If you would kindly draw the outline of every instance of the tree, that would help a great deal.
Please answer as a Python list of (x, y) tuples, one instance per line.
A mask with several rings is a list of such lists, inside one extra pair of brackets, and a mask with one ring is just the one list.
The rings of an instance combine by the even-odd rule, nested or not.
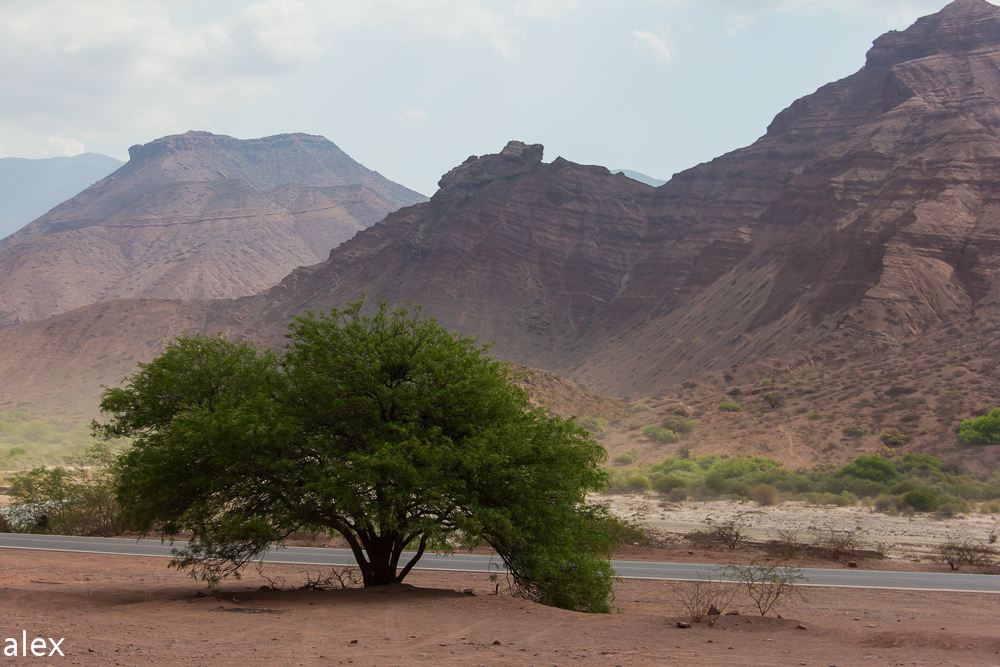
[[(290, 343), (282, 354), (207, 336), (181, 337), (119, 389), (106, 389), (101, 409), (113, 418), (95, 428), (107, 437), (132, 437), (134, 444), (121, 460), (120, 498), (143, 532), (193, 532), (196, 538), (175, 563), (212, 582), (234, 573), (297, 530), (336, 531), (348, 540), (367, 587), (402, 581), (428, 546), (443, 545), (448, 538), (490, 543), (502, 557), (519, 592), (545, 604), (588, 611), (608, 611), (613, 573), (607, 559), (615, 545), (606, 508), (586, 506), (585, 493), (605, 488), (604, 449), (578, 424), (530, 408), (526, 393), (513, 383), (510, 369), (468, 337), (450, 333), (433, 321), (403, 307), (392, 312), (381, 302), (372, 316), (363, 316), (361, 300), (344, 310), (297, 318), (290, 327)], [(400, 561), (409, 547), (417, 551), (405, 564)]]
[(858, 457), (852, 462), (844, 466), (834, 474), (838, 477), (848, 476), (856, 478), (868, 480), (882, 484), (891, 482), (898, 478), (899, 474), (893, 463), (875, 455), (867, 456), (863, 455)]

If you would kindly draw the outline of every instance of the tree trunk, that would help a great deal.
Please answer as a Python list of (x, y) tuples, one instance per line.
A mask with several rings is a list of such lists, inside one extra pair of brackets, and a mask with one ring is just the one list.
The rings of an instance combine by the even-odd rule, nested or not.
[(417, 552), (397, 575), (397, 568), (399, 559), (402, 552), (402, 536), (395, 533), (389, 533), (378, 536), (374, 535), (355, 534), (350, 531), (341, 531), (351, 547), (362, 574), (364, 588), (401, 582), (424, 553), (427, 538), (422, 535)]

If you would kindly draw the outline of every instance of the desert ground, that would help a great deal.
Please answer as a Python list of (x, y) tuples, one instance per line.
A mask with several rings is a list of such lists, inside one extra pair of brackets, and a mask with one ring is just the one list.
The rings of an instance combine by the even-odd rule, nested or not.
[[(703, 621), (686, 630), (676, 626), (687, 619), (678, 593), (692, 584), (628, 579), (616, 584), (616, 614), (588, 615), (549, 608), (510, 596), (487, 575), (414, 571), (402, 585), (373, 589), (311, 590), (303, 584), (322, 573), (284, 565), (248, 570), (241, 581), (229, 581), (213, 592), (181, 573), (167, 568), (167, 560), (3, 549), (0, 553), (0, 638), (59, 638), (65, 657), (1, 657), (0, 664), (69, 665), (414, 665), (705, 665), (1000, 665), (1000, 595), (807, 587), (762, 619), (749, 599), (737, 597), (730, 609), (741, 613), (722, 616), (713, 628)], [(758, 538), (785, 528), (847, 529), (855, 526), (867, 538), (906, 525), (910, 532), (891, 536), (897, 545), (919, 540), (919, 536), (967, 534), (976, 536), (996, 524), (996, 517), (975, 517), (940, 521), (922, 517), (886, 517), (869, 511), (782, 506), (759, 508), (724, 502), (662, 506), (653, 498), (622, 496), (613, 499), (617, 512), (680, 531), (751, 509)], [(759, 548), (695, 547), (676, 537), (660, 547), (628, 545), (615, 558), (726, 563), (773, 557)], [(864, 569), (948, 570), (928, 557), (894, 547), (887, 560), (855, 555), (855, 562)], [(808, 567), (847, 567), (848, 557), (820, 559), (801, 553), (790, 564)]]

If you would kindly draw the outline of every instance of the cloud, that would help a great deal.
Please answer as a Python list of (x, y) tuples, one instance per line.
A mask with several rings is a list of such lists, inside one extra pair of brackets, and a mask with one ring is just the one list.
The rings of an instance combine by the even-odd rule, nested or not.
[(576, 8), (577, 4), (576, 0), (523, 0), (514, 7), (514, 16), (527, 16), (533, 18), (549, 18), (561, 15)]
[(726, 24), (727, 34), (732, 35), (747, 28), (767, 13), (823, 9), (836, 11), (847, 16), (863, 14), (884, 15), (887, 28), (904, 29), (922, 16), (937, 12), (942, 7), (942, 0), (717, 0), (728, 9)]
[(650, 54), (660, 63), (670, 63), (673, 59), (673, 44), (661, 34), (653, 32), (649, 30), (635, 30), (633, 33), (633, 45), (637, 50), (644, 51)]
[(429, 115), (426, 110), (415, 108), (411, 108), (402, 112), (399, 116), (403, 119), (410, 120), (420, 120), (425, 118)]
[[(171, 132), (203, 127), (214, 112), (244, 107), (274, 93), (286, 80), (323, 56), (345, 36), (368, 32), (395, 40), (470, 40), (471, 47), (508, 56), (516, 53), (522, 34), (506, 25), (502, 15), (485, 10), (477, 0), (260, 0), (216, 5), (166, 0), (47, 0), (43, 2), (0, 2), (0, 120), (0, 155), (78, 150), (84, 141), (136, 136), (152, 138)], [(73, 143), (52, 144), (50, 137)]]

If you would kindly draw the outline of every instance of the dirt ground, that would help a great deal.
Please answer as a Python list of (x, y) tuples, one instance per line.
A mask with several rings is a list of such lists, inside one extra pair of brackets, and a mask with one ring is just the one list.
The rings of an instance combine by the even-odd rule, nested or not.
[[(364, 590), (258, 590), (268, 583), (252, 570), (240, 582), (229, 582), (208, 597), (196, 597), (206, 589), (157, 559), (0, 549), (0, 638), (59, 638), (65, 657), (1, 657), (0, 665), (238, 665), (242, 667), (285, 665), (581, 665), (609, 666), (672, 665), (1000, 665), (1000, 596), (985, 594), (920, 593), (839, 588), (807, 588), (804, 600), (795, 599), (763, 619), (746, 599), (735, 600), (739, 616), (723, 616), (713, 628), (703, 623), (686, 630), (675, 626), (684, 617), (672, 583), (628, 579), (616, 586), (617, 614), (589, 615), (548, 608), (495, 592), (488, 575), (413, 571), (404, 585)], [(263, 573), (301, 586), (306, 574), (294, 566), (268, 566)]]

